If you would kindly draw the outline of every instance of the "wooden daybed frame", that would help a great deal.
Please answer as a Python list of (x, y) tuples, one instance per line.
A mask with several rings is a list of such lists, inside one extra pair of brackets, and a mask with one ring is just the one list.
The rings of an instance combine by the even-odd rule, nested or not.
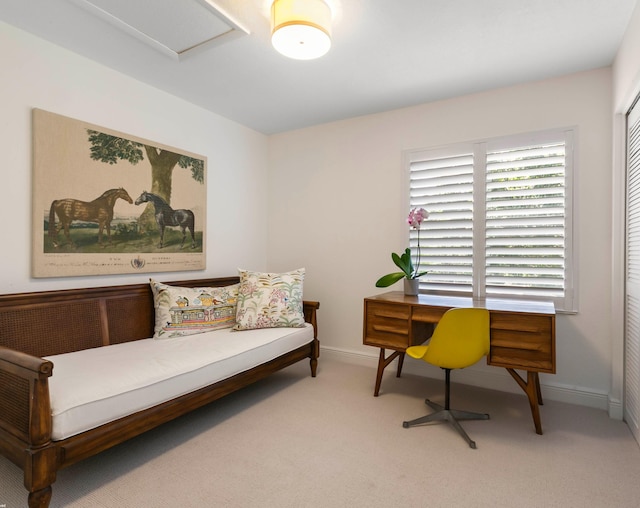
[[(98, 453), (248, 385), (305, 358), (310, 358), (311, 375), (315, 378), (319, 353), (316, 314), (319, 302), (304, 301), (305, 320), (314, 326), (314, 340), (310, 343), (259, 366), (188, 394), (60, 441), (51, 441), (52, 426), (48, 384), (54, 365), (41, 357), (147, 338), (153, 336), (154, 320), (153, 299), (149, 283), (118, 286), (0, 295), (0, 453), (24, 470), (24, 485), (29, 492), (28, 503), (30, 508), (48, 507), (58, 470)], [(238, 277), (169, 282), (174, 285), (192, 287), (217, 287), (238, 283)]]

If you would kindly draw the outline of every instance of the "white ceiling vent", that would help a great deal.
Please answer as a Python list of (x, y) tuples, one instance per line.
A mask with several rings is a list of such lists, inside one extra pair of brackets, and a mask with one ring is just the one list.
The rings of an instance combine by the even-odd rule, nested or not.
[(178, 60), (200, 51), (249, 33), (226, 14), (210, 0), (73, 0), (78, 4), (127, 33), (148, 44), (157, 50)]

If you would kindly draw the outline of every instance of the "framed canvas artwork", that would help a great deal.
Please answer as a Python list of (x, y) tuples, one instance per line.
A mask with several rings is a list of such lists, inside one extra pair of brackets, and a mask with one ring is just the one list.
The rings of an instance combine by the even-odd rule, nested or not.
[(33, 244), (32, 273), (34, 277), (50, 277), (197, 270), (205, 269), (206, 170), (207, 162), (205, 157), (38, 109), (33, 109)]

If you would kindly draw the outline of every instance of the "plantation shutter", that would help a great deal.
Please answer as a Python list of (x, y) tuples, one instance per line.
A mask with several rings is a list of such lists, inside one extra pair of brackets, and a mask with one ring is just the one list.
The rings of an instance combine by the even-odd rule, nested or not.
[(475, 298), (500, 297), (553, 301), (557, 310), (574, 311), (572, 212), (573, 129), (557, 130), (505, 137), (435, 149), (405, 153), (409, 177), (409, 208), (423, 207), (430, 213), (420, 232), (410, 229), (409, 244), (415, 261), (419, 261), (419, 270), (428, 272), (420, 280), (420, 290), (434, 293), (467, 295)]
[(636, 104), (628, 115), (627, 150), (627, 180), (626, 257), (625, 333), (624, 402), (624, 418), (636, 439), (640, 444), (640, 105)]
[(563, 136), (559, 135), (557, 140), (523, 146), (488, 148), (486, 158), (485, 281), (486, 296), (491, 296), (495, 294), (558, 298), (563, 298), (565, 286), (566, 220), (567, 201), (566, 188), (566, 144)]
[(434, 153), (426, 156), (420, 155), (410, 165), (410, 208), (423, 207), (430, 213), (428, 220), (424, 223), (421, 235), (422, 240), (418, 253), (418, 231), (410, 230), (410, 244), (415, 260), (419, 258), (420, 263), (419, 271), (428, 271), (428, 276), (421, 278), (421, 289), (459, 292), (467, 294), (472, 293), (473, 249), (473, 186), (474, 180), (473, 169), (474, 153), (467, 148), (444, 155)]

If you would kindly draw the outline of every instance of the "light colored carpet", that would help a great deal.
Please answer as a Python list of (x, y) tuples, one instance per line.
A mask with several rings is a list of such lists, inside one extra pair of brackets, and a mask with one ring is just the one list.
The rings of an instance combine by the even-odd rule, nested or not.
[[(640, 505), (640, 450), (624, 423), (609, 419), (604, 411), (547, 401), (541, 409), (544, 436), (536, 436), (525, 396), (453, 384), (452, 407), (491, 413), (491, 420), (462, 423), (479, 448), (473, 451), (448, 425), (439, 424), (403, 429), (402, 421), (426, 414), (425, 397), (442, 400), (443, 382), (405, 374), (399, 380), (387, 372), (380, 397), (372, 397), (375, 370), (321, 357), (317, 379), (309, 376), (308, 362), (301, 362), (265, 380), (115, 448), (61, 471), (53, 488), (52, 507), (96, 507), (143, 508), (169, 506), (242, 508), (247, 507), (470, 507), (636, 507)], [(26, 507), (26, 494), (19, 469), (0, 457), (0, 506), (8, 508)]]

